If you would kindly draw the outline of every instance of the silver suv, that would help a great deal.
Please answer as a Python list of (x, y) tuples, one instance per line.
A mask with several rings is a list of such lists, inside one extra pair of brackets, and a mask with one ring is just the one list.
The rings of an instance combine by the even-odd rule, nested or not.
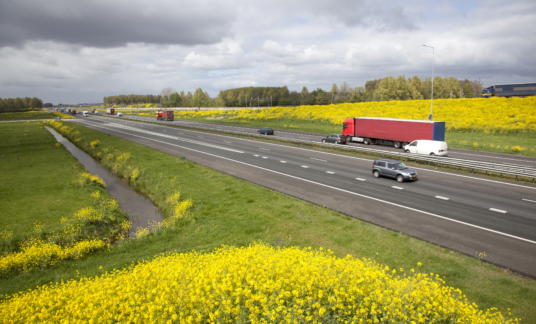
[(399, 182), (409, 181), (413, 181), (418, 180), (417, 172), (414, 170), (408, 167), (403, 163), (397, 160), (391, 159), (384, 158), (374, 160), (372, 174), (373, 172), (374, 177), (379, 178), (380, 176), (392, 178), (396, 179)]

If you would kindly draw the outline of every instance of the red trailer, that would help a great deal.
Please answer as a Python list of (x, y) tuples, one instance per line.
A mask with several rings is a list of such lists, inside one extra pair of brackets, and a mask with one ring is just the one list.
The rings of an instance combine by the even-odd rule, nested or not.
[(366, 144), (383, 144), (392, 145), (398, 149), (409, 143), (415, 140), (427, 140), (444, 141), (445, 135), (445, 122), (439, 121), (400, 119), (384, 118), (358, 117), (345, 119), (343, 127), (343, 133), (346, 137), (347, 142), (360, 142)]
[(71, 110), (71, 114), (74, 115), (76, 115), (77, 111), (76, 113), (76, 110)]
[(174, 119), (174, 112), (172, 111), (163, 111), (159, 110), (158, 112), (157, 110), (156, 116), (157, 120), (162, 120), (173, 121)]

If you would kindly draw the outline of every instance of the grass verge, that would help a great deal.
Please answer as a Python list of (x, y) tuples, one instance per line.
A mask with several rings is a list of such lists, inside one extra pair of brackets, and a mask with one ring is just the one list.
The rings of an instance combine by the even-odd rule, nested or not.
[[(190, 198), (194, 204), (191, 210), (193, 220), (181, 227), (152, 233), (140, 239), (114, 246), (104, 252), (93, 254), (81, 259), (64, 262), (48, 269), (37, 269), (1, 283), (0, 294), (10, 294), (40, 285), (84, 277), (93, 277), (115, 269), (121, 269), (135, 262), (150, 259), (167, 252), (210, 251), (222, 245), (245, 246), (260, 240), (274, 246), (293, 246), (331, 249), (340, 258), (348, 254), (361, 258), (371, 258), (394, 269), (416, 269), (418, 261), (422, 263), (421, 272), (439, 274), (449, 286), (460, 288), (470, 301), (478, 304), (480, 309), (496, 307), (506, 315), (511, 308), (512, 316), (522, 318), (524, 322), (536, 322), (536, 282), (514, 275), (482, 261), (381, 228), (255, 185), (164, 153), (77, 125), (70, 125), (88, 141), (79, 141), (78, 145), (113, 170), (114, 164), (103, 158), (104, 154), (129, 152), (129, 165), (139, 168), (137, 178), (127, 176), (131, 185), (149, 197), (158, 205), (164, 205), (171, 192), (180, 191), (182, 199)], [(101, 144), (92, 149), (88, 143), (98, 140)]]

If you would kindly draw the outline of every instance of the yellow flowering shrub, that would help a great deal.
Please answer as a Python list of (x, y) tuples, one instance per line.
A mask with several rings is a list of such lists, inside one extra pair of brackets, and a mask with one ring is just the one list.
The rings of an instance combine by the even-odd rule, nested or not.
[[(526, 98), (458, 99), (440, 99), (434, 100), (433, 110), (434, 120), (445, 121), (447, 130), (464, 132), (469, 131), (482, 131), (489, 134), (494, 133), (504, 134), (522, 132), (536, 133), (536, 97), (528, 97)], [(178, 119), (199, 118), (212, 118), (220, 116), (226, 116), (230, 119), (263, 120), (286, 119), (294, 119), (310, 121), (319, 121), (341, 126), (345, 118), (356, 117), (372, 117), (418, 119), (427, 119), (430, 112), (430, 100), (411, 100), (409, 101), (391, 101), (352, 103), (318, 106), (278, 107), (267, 109), (246, 109), (227, 111), (176, 111), (174, 116)]]
[(94, 175), (87, 172), (82, 172), (84, 173), (81, 173), (79, 178), (76, 180), (74, 182), (83, 187), (85, 187), (91, 185), (96, 185), (101, 187), (104, 188), (106, 187), (106, 183), (97, 175)]
[(93, 149), (97, 147), (100, 143), (100, 141), (98, 140), (94, 140), (96, 141), (92, 141), (90, 144), (91, 148), (93, 148)]
[(49, 266), (66, 259), (76, 259), (84, 255), (103, 248), (108, 245), (101, 240), (85, 240), (79, 241), (69, 246), (64, 247), (58, 244), (44, 241), (34, 237), (24, 241), (21, 252), (11, 253), (0, 258), (0, 276), (4, 277), (7, 274), (14, 271), (19, 273), (23, 273), (35, 268)]
[[(71, 217), (62, 217), (60, 229), (50, 233), (43, 233), (44, 224), (36, 223), (33, 228), (32, 235), (26, 238), (15, 252), (5, 252), (0, 258), (0, 277), (9, 277), (14, 274), (22, 273), (37, 267), (46, 267), (66, 259), (76, 259), (83, 255), (108, 247), (110, 242), (115, 242), (122, 239), (130, 227), (130, 222), (122, 218), (118, 219), (116, 214), (119, 209), (117, 202), (112, 199), (106, 199), (101, 196), (99, 191), (95, 191), (91, 196), (95, 207), (82, 208)], [(105, 224), (106, 229), (103, 234), (95, 235), (82, 234), (89, 225)], [(2, 248), (10, 247), (9, 236), (10, 231), (4, 230), (2, 234)], [(91, 232), (95, 231), (95, 227), (91, 226)]]
[(497, 309), (481, 310), (466, 300), (461, 291), (447, 286), (436, 276), (424, 274), (396, 275), (387, 267), (382, 266), (371, 260), (361, 260), (348, 256), (343, 259), (335, 257), (328, 251), (296, 248), (275, 248), (259, 243), (246, 248), (226, 247), (204, 254), (196, 252), (161, 256), (151, 261), (93, 278), (86, 278), (44, 286), (32, 291), (17, 294), (0, 304), (0, 317), (7, 323), (39, 323), (43, 322), (96, 323), (120, 322), (145, 323), (379, 323), (511, 323), (519, 320), (507, 320)]

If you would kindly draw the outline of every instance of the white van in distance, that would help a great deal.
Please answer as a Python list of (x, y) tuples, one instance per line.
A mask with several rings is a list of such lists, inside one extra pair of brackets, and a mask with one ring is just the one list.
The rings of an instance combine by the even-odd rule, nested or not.
[(433, 156), (448, 156), (448, 148), (447, 143), (443, 141), (421, 140), (415, 140), (409, 144), (404, 147), (404, 152), (408, 153), (421, 154)]
[(88, 117), (89, 112), (87, 111), (83, 111), (83, 115), (84, 117)]

